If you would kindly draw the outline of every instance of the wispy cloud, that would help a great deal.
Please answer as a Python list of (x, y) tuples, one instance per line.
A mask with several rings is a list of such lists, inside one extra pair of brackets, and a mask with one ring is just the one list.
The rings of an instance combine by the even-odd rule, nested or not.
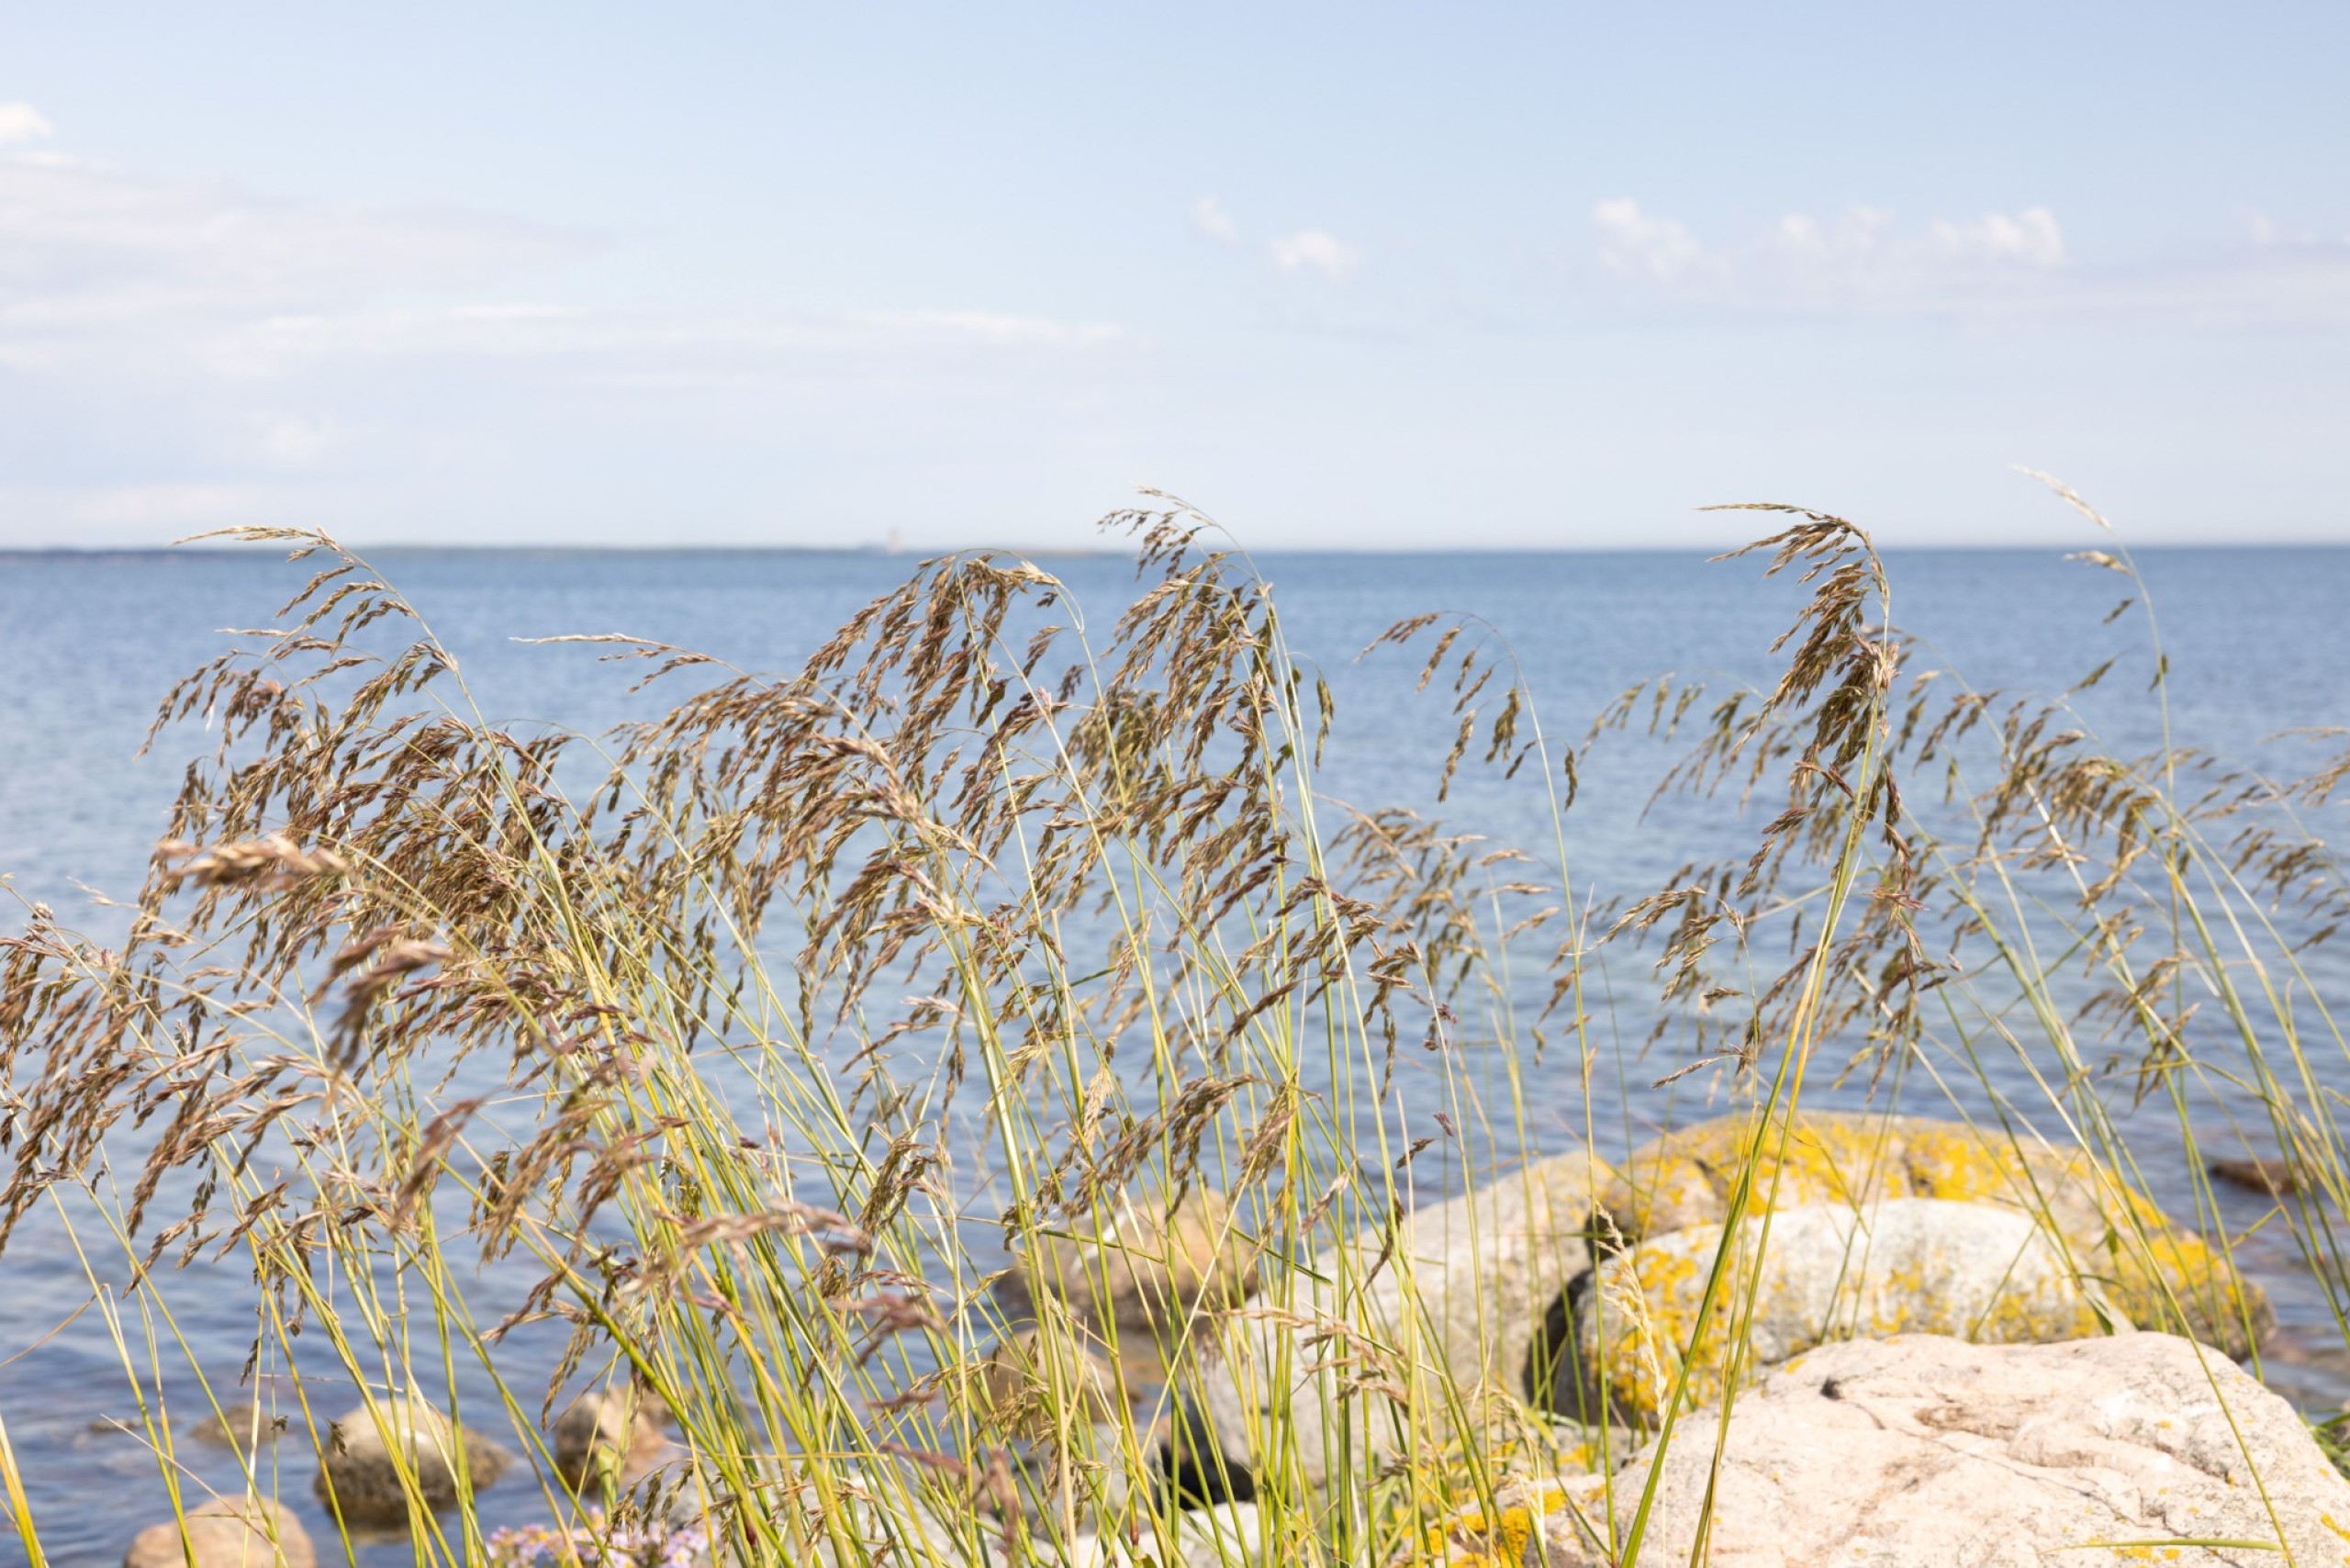
[[(286, 515), (355, 475), (441, 470), (466, 451), (496, 471), (477, 431), (492, 419), (503, 441), (576, 439), (582, 428), (638, 429), (653, 391), (665, 413), (690, 392), (712, 421), (827, 396), (818, 389), (886, 387), (901, 401), (942, 387), (1061, 378), (1061, 364), (1135, 343), (1118, 325), (977, 308), (914, 308), (861, 313), (593, 308), (560, 304), (567, 264), (601, 248), (597, 236), (453, 208), (396, 210), (269, 197), (226, 181), (168, 179), (23, 145), (0, 153), (0, 429), (8, 431), (13, 524), (147, 537), (236, 518)], [(48, 123), (24, 106), (0, 106), (0, 142), (44, 136)]]
[(2255, 218), (2249, 242), (2201, 257), (2126, 267), (2088, 265), (2075, 254), (2057, 215), (2043, 206), (1908, 224), (1885, 208), (1856, 203), (1830, 218), (1790, 213), (1766, 228), (1720, 243), (1706, 241), (1688, 224), (1619, 197), (1596, 204), (1590, 216), (1599, 271), (1630, 297), (1682, 306), (1768, 311), (1984, 315), (2156, 312), (2210, 321), (2350, 322), (2350, 242), (2311, 237), (2281, 241), (2266, 219)]
[(1271, 241), (1270, 249), (1276, 266), (1283, 272), (1313, 271), (1341, 282), (1351, 274), (1361, 258), (1356, 248), (1322, 230), (1305, 230)]
[(970, 309), (913, 310), (832, 318), (671, 312), (588, 312), (509, 297), (554, 276), (551, 269), (596, 249), (592, 237), (457, 209), (396, 211), (268, 199), (223, 182), (164, 180), (48, 152), (0, 154), (0, 364), (24, 371), (209, 374), (251, 380), (340, 354), (475, 353), (494, 357), (726, 353), (901, 348), (912, 343), (1090, 350), (1123, 340), (1117, 326)]
[(1193, 227), (1200, 233), (1221, 243), (1237, 244), (1242, 239), (1237, 222), (1214, 196), (1203, 196), (1193, 204), (1191, 216)]
[(2064, 235), (2054, 214), (2042, 206), (1963, 220), (1934, 219), (1920, 227), (1906, 227), (1889, 211), (1857, 203), (1830, 219), (1791, 213), (1765, 230), (1720, 246), (1707, 243), (1684, 221), (1650, 212), (1631, 198), (1596, 203), (1592, 215), (1601, 264), (1612, 274), (1682, 298), (1725, 304), (1814, 308), (1838, 303), (1880, 308), (1934, 308), (2029, 292), (2067, 263)]
[(53, 134), (54, 127), (35, 106), (21, 101), (0, 102), (0, 147), (16, 146), (46, 139)]
[(1592, 219), (1601, 240), (1600, 258), (1606, 266), (1620, 274), (1671, 279), (1709, 261), (1686, 224), (1648, 213), (1633, 199), (1612, 199), (1596, 204)]
[(934, 311), (871, 314), (856, 319), (864, 323), (893, 330), (994, 345), (1060, 348), (1092, 348), (1116, 343), (1130, 336), (1115, 324), (1067, 322), (1043, 318), (970, 311)]
[(223, 331), (278, 315), (355, 308), (386, 294), (474, 289), (582, 252), (589, 247), (582, 237), (502, 218), (454, 211), (385, 211), (268, 200), (225, 183), (155, 179), (58, 154), (0, 155), (0, 361), (24, 369), (104, 358), (116, 363), (185, 354)]

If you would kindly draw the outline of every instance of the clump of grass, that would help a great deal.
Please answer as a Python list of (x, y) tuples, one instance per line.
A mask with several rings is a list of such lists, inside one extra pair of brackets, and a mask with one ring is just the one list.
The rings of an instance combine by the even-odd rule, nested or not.
[[(0, 1244), (45, 1199), (133, 1262), (124, 1350), (172, 1337), (161, 1264), (232, 1251), (252, 1265), (259, 1325), (246, 1371), (288, 1374), (297, 1428), (323, 1441), (322, 1367), (380, 1398), (416, 1393), (546, 1459), (536, 1430), (562, 1388), (618, 1374), (675, 1415), (683, 1457), (649, 1492), (578, 1501), (542, 1481), (573, 1553), (681, 1511), (735, 1562), (1053, 1560), (1083, 1533), (1168, 1555), (1186, 1526), (1165, 1454), (1236, 1320), (1280, 1326), (1272, 1373), (1296, 1393), (1248, 1431), (1265, 1552), (1331, 1563), (1414, 1553), (1457, 1507), (1507, 1520), (1559, 1462), (1526, 1387), (1474, 1383), (1436, 1354), (1406, 1227), (1430, 1151), (1475, 1182), (1526, 1140), (1530, 1068), (1593, 1080), (1592, 980), (1610, 945), (1657, 944), (1661, 1032), (1695, 1042), (1658, 1087), (1696, 1072), (1763, 1115), (1728, 1209), (1768, 1217), (1793, 1122), (1829, 1051), (1839, 1081), (1988, 1105), (2004, 1137), (2053, 1129), (2135, 1176), (2088, 1034), (2110, 1035), (2128, 1092), (2168, 1100), (2189, 1143), (2209, 1107), (2256, 1114), (2309, 1195), (2347, 1193), (2322, 1062), (2342, 1038), (2300, 960), (2344, 902), (2321, 837), (2296, 825), (2350, 776), (2350, 756), (2280, 786), (2180, 748), (2115, 760), (2053, 704), (1973, 692), (1914, 667), (1881, 559), (1849, 522), (1807, 511), (1755, 547), (1808, 588), (1774, 688), (1716, 697), (1673, 683), (1628, 693), (1586, 745), (1637, 724), (1695, 738), (1665, 790), (1785, 794), (1747, 860), (1686, 870), (1604, 923), (1579, 913), (1564, 869), (1577, 756), (1551, 751), (1508, 655), (1473, 622), (1427, 617), (1393, 628), (1456, 721), (1436, 782), (1479, 765), (1545, 791), (1559, 834), (1537, 855), (1494, 849), (1411, 813), (1341, 808), (1316, 790), (1335, 706), (1244, 559), (1209, 547), (1206, 521), (1174, 502), (1112, 519), (1138, 546), (1134, 600), (1097, 632), (1051, 573), (1001, 554), (929, 562), (781, 678), (742, 674), (666, 644), (576, 637), (684, 696), (603, 745), (487, 722), (420, 611), (357, 556), (316, 535), (242, 531), (320, 566), (274, 619), (171, 693), (156, 733), (200, 717), (214, 741), (186, 778), (126, 941), (101, 949), (37, 912), (2, 959)], [(476, 1562), (491, 1549), (461, 1465), (457, 1509), (408, 1518), (417, 1561)], [(1081, 1308), (1180, 1246), (1207, 1277), (1138, 1316)], [(1758, 1275), (1724, 1247), (1697, 1312), (1743, 1343)], [(2315, 1197), (2280, 1214), (2338, 1295), (2333, 1212)], [(1034, 1293), (1034, 1325), (1006, 1310), (1005, 1270), (1091, 1270), (1091, 1290)], [(500, 1372), (510, 1338), (560, 1334), (543, 1398)], [(1318, 1489), (1281, 1485), (1305, 1430), (1340, 1458)], [(487, 1321), (476, 1259), (534, 1282)], [(2001, 1093), (1994, 1056), (2024, 1064), (2040, 1102)], [(1661, 1403), (1664, 1444), (1686, 1405), (1686, 1368)], [(1647, 1496), (1624, 1534), (1595, 1547), (1636, 1560)], [(1366, 1316), (1377, 1288), (1402, 1293), (1399, 1318)], [(2207, 1185), (2192, 1218), (2228, 1244)]]

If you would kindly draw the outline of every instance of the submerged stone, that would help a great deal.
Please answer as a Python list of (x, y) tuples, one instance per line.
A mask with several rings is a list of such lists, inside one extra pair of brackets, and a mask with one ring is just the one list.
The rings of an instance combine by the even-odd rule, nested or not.
[(1113, 1421), (1121, 1404), (1115, 1372), (1099, 1353), (1077, 1340), (1069, 1327), (1035, 1325), (1018, 1331), (994, 1346), (978, 1366), (969, 1394), (973, 1413), (997, 1440), (1059, 1443), (1076, 1432)]

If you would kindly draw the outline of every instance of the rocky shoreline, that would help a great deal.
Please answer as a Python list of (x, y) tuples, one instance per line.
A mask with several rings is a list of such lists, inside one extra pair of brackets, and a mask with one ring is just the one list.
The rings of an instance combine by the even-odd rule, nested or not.
[[(1134, 1213), (1095, 1247), (1051, 1241), (1020, 1260), (999, 1288), (1034, 1324), (988, 1354), (973, 1381), (979, 1417), (1042, 1462), (1031, 1478), (1029, 1549), (1070, 1563), (1270, 1562), (1261, 1520), (1322, 1518), (1351, 1477), (1454, 1457), (1476, 1495), (1403, 1546), (1393, 1562), (1559, 1568), (1688, 1561), (1702, 1548), (1717, 1564), (1991, 1564), (2129, 1561), (2229, 1563), (2285, 1550), (2297, 1562), (2350, 1562), (2350, 1488), (2290, 1406), (2238, 1367), (2274, 1322), (2260, 1287), (2085, 1153), (2014, 1145), (1957, 1124), (1907, 1117), (1813, 1114), (1783, 1128), (1727, 1117), (1662, 1137), (1614, 1167), (1584, 1150), (1560, 1155), (1407, 1218), (1377, 1257), (1332, 1254), (1287, 1269), (1253, 1258), (1220, 1198), (1199, 1191), (1162, 1220)], [(391, 1400), (338, 1421), (318, 1477), (319, 1497), (350, 1524), (394, 1525), (492, 1481), (509, 1457), (420, 1405)], [(1079, 1502), (1050, 1456), (1074, 1412), (1107, 1434), (1139, 1380), (1104, 1352), (1151, 1347), (1164, 1394), (1142, 1439), (1184, 1507), (1158, 1510), (1154, 1531), (1094, 1532), (1102, 1490)], [(548, 1453), (563, 1483), (593, 1495), (672, 1459), (648, 1403), (621, 1390), (588, 1395), (554, 1424)], [(140, 1536), (126, 1564), (312, 1561), (298, 1522), (270, 1503), (229, 1501)], [(969, 1518), (874, 1501), (919, 1490), (869, 1477), (855, 1531), (952, 1561), (1005, 1561), (1003, 1542)], [(690, 1495), (708, 1499), (707, 1481), (669, 1490), (675, 1542), (708, 1558)], [(1358, 1358), (1330, 1353), (1333, 1341), (1380, 1348), (1376, 1396)], [(1046, 1383), (1059, 1424), (1034, 1419)]]

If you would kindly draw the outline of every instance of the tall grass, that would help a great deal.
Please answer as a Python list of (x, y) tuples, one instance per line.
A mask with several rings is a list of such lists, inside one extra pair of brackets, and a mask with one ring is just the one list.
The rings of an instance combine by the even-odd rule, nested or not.
[[(1688, 745), (1663, 789), (1772, 803), (1751, 858), (1685, 870), (1649, 899), (1597, 910), (1566, 879), (1579, 754), (1546, 739), (1508, 653), (1475, 622), (1427, 617), (1392, 630), (1457, 724), (1436, 778), (1488, 767), (1542, 794), (1551, 841), (1500, 852), (1410, 813), (1348, 809), (1318, 788), (1335, 705), (1249, 566), (1178, 503), (1111, 520), (1137, 541), (1136, 594), (1102, 627), (1035, 564), (986, 554), (932, 562), (855, 616), (794, 675), (746, 676), (685, 649), (615, 635), (580, 638), (681, 698), (601, 744), (489, 723), (420, 610), (357, 556), (318, 536), (244, 530), (318, 568), (274, 620), (171, 693), (156, 737), (207, 728), (125, 942), (102, 949), (38, 911), (6, 948), (0, 1247), (39, 1204), (69, 1215), (129, 1371), (150, 1380), (175, 1360), (170, 1262), (232, 1253), (251, 1265), (257, 1319), (248, 1374), (278, 1373), (296, 1453), (327, 1443), (348, 1386), (422, 1399), (526, 1452), (548, 1512), (610, 1541), (672, 1512), (706, 1519), (721, 1560), (755, 1563), (1065, 1561), (1083, 1539), (1163, 1562), (1235, 1518), (1190, 1507), (1249, 1478), (1263, 1562), (1375, 1562), (1442, 1551), (1467, 1511), (1495, 1521), (1587, 1446), (1621, 1459), (1620, 1411), (1582, 1408), (1561, 1428), (1516, 1367), (1470, 1367), (1449, 1350), (1463, 1305), (1438, 1298), (1410, 1215), (1456, 1184), (1508, 1183), (1542, 1079), (1601, 1071), (1610, 989), (1653, 965), (1661, 1078), (1692, 1074), (1762, 1118), (1728, 1216), (1764, 1215), (1806, 1096), (1871, 1083), (1884, 1110), (1963, 1106), (1997, 1139), (2079, 1145), (2143, 1187), (2116, 1099), (2165, 1103), (2198, 1172), (2216, 1117), (2291, 1168), (2277, 1213), (2342, 1325), (2341, 1028), (2306, 960), (2345, 898), (2319, 832), (2350, 755), (2278, 784), (2177, 745), (2117, 759), (2053, 701), (2001, 698), (1919, 667), (1867, 536), (1841, 520), (1800, 511), (1755, 548), (1808, 590), (1774, 688), (1715, 694), (1667, 682), (1626, 694), (1582, 750), (1642, 728)], [(614, 1377), (672, 1413), (682, 1458), (634, 1490), (558, 1484), (539, 1431), (564, 1393)], [(464, 1474), (458, 1506), (435, 1513), (412, 1474), (408, 1544), (419, 1562), (480, 1562), (492, 1549)], [(1638, 1503), (1580, 1523), (1594, 1554), (1638, 1559), (1659, 1470), (1614, 1475)], [(1207, 1380), (1240, 1366), (1275, 1391), (1219, 1449), (1202, 1429)], [(1700, 1309), (1743, 1345), (1760, 1277), (1725, 1245)], [(1727, 1440), (1729, 1406), (1693, 1439), (1688, 1367), (1662, 1403), (1657, 1443)], [(2161, 1289), (2166, 1323), (2210, 1336), (2230, 1309), (2177, 1283)], [(509, 1345), (555, 1335), (552, 1386), (522, 1386)], [(1617, 1139), (1582, 1094), (1587, 1191)], [(480, 1260), (537, 1283), (485, 1314)], [(28, 1553), (39, 1539), (0, 1429), (0, 1473)], [(2199, 1178), (2188, 1223), (2231, 1251), (2216, 1196)], [(2165, 1281), (2160, 1238), (2139, 1226), (2112, 1245)], [(166, 1497), (180, 1496), (170, 1421), (149, 1412)], [(1169, 1262), (1203, 1276), (1174, 1296), (1147, 1288)], [(241, 1455), (262, 1490), (280, 1479), (250, 1439)]]

